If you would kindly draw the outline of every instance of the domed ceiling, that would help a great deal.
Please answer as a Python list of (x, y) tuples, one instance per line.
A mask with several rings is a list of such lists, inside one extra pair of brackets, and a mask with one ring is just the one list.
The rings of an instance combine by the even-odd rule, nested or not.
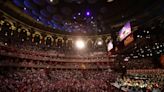
[(91, 33), (98, 34), (105, 34), (110, 33), (110, 31), (113, 25), (130, 20), (131, 22), (138, 21), (135, 16), (140, 16), (145, 12), (149, 12), (154, 6), (158, 0), (12, 0), (12, 3), (26, 14), (32, 17), (37, 22), (41, 23), (45, 26), (49, 26), (53, 29), (58, 29), (67, 33), (74, 33), (93, 34)]

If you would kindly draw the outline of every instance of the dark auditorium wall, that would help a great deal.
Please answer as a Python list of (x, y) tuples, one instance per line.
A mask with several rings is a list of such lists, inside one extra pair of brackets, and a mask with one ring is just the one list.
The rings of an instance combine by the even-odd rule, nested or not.
[(160, 60), (160, 62), (162, 66), (163, 69), (164, 67), (164, 55), (161, 55)]

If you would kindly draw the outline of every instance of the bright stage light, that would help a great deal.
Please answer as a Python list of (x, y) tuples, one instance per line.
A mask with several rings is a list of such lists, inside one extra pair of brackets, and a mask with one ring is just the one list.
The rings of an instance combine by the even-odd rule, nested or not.
[(91, 15), (90, 11), (87, 11), (86, 14), (86, 16), (90, 16)]
[(98, 45), (102, 45), (103, 44), (102, 41), (98, 41), (97, 43)]
[(83, 41), (81, 40), (77, 40), (75, 44), (78, 49), (82, 49), (85, 48), (85, 45)]
[(107, 0), (107, 2), (113, 2), (115, 0)]
[(50, 2), (53, 2), (53, 0), (50, 0)]

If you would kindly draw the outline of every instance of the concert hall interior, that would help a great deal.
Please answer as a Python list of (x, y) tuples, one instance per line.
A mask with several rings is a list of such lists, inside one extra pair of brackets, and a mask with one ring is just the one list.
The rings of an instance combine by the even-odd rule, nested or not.
[(0, 92), (164, 92), (164, 17), (164, 0), (0, 0)]

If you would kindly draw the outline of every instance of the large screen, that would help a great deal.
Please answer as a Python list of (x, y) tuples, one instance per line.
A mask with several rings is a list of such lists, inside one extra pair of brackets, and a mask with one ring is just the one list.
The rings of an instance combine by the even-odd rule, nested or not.
[(134, 37), (133, 39), (133, 34), (130, 34), (124, 41), (124, 46), (126, 46), (130, 44), (132, 41), (133, 43)]
[(164, 68), (164, 55), (161, 55), (160, 60), (160, 62), (163, 68)]
[(118, 37), (119, 41), (121, 41), (125, 39), (131, 32), (131, 27), (130, 22), (127, 22), (119, 32), (119, 36)]
[(108, 44), (107, 48), (109, 52), (112, 48), (113, 50), (113, 44), (111, 40)]

